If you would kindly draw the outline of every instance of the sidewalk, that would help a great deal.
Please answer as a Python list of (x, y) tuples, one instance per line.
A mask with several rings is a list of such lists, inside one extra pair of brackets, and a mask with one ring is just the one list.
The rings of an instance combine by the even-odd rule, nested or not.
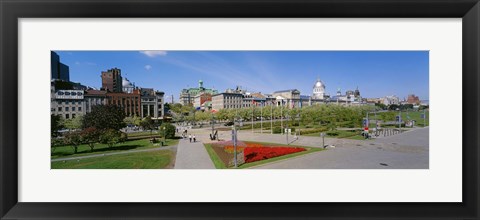
[(175, 164), (174, 168), (177, 169), (215, 169), (214, 165), (209, 156), (202, 142), (198, 141), (194, 143), (190, 143), (188, 139), (183, 140), (181, 139), (178, 144)]

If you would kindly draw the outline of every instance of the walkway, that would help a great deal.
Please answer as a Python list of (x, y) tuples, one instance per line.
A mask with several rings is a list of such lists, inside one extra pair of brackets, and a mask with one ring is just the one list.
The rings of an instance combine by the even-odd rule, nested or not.
[(110, 153), (96, 154), (83, 156), (71, 157), (67, 157), (52, 159), (51, 162), (62, 161), (74, 160), (78, 160), (82, 159), (99, 157), (106, 156), (124, 154), (134, 153), (143, 152), (147, 152), (161, 150), (169, 150), (176, 147), (176, 145), (172, 145), (174, 146), (169, 146), (153, 148), (136, 150), (132, 150), (117, 152)]
[(174, 168), (177, 169), (215, 169), (214, 165), (209, 156), (202, 142), (198, 141), (194, 143), (190, 143), (188, 139), (183, 140), (181, 139), (178, 144), (175, 164)]

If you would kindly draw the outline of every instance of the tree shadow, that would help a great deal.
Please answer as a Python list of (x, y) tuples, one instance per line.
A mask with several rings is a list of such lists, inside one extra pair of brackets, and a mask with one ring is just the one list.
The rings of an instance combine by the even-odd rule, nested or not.
[(108, 147), (97, 149), (92, 150), (94, 151), (86, 150), (80, 151), (75, 154), (73, 152), (55, 152), (51, 154), (51, 157), (57, 156), (58, 157), (72, 156), (73, 155), (77, 156), (81, 156), (84, 154), (100, 152), (115, 151), (119, 151), (130, 150), (138, 148), (142, 146), (143, 145), (124, 145), (120, 146), (114, 146), (110, 148)]

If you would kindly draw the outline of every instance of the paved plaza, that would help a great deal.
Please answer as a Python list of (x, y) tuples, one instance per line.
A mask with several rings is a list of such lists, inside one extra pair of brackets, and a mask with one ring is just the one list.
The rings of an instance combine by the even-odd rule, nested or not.
[[(360, 140), (329, 138), (325, 138), (325, 144), (336, 146), (326, 150), (255, 167), (257, 169), (429, 169), (429, 129), (428, 128), (418, 128), (391, 136), (368, 140)], [(265, 133), (261, 134), (257, 129), (253, 134), (251, 130), (243, 130), (238, 132), (238, 136), (239, 140), (265, 142), (285, 144), (287, 140), (286, 135)], [(297, 140), (293, 142), (293, 137), (289, 135), (289, 141), (292, 145), (296, 145), (314, 147), (322, 147), (322, 139), (319, 137), (303, 136), (299, 136)], [(210, 142), (209, 137), (211, 130), (205, 129), (194, 129), (192, 130), (201, 142)], [(204, 148), (193, 148), (192, 145), (187, 145), (188, 149), (193, 149), (196, 151), (202, 151), (198, 157), (191, 152), (190, 157), (192, 166), (197, 161), (208, 156)], [(231, 140), (231, 131), (219, 131), (219, 138), (225, 140)], [(183, 156), (177, 154), (177, 160)], [(179, 153), (182, 149), (179, 144)]]
[(187, 139), (181, 139), (178, 144), (176, 157), (174, 169), (215, 169), (214, 165), (209, 156), (203, 144), (199, 141), (192, 143)]

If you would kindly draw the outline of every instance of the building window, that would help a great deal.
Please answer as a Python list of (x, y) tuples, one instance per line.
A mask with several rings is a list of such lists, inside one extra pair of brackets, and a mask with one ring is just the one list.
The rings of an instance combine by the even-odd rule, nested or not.
[(69, 119), (69, 114), (66, 114), (65, 117), (67, 119)]
[(69, 104), (69, 101), (67, 100), (66, 99), (65, 104)]
[(65, 107), (65, 111), (69, 112), (67, 111), (69, 111), (69, 107)]
[[(75, 107), (72, 107), (72, 111), (75, 111)], [(73, 116), (72, 115), (72, 117), (73, 117)]]
[(58, 107), (58, 111), (61, 112), (62, 111), (62, 107)]
[(75, 118), (76, 116), (76, 114), (72, 114), (72, 118)]

